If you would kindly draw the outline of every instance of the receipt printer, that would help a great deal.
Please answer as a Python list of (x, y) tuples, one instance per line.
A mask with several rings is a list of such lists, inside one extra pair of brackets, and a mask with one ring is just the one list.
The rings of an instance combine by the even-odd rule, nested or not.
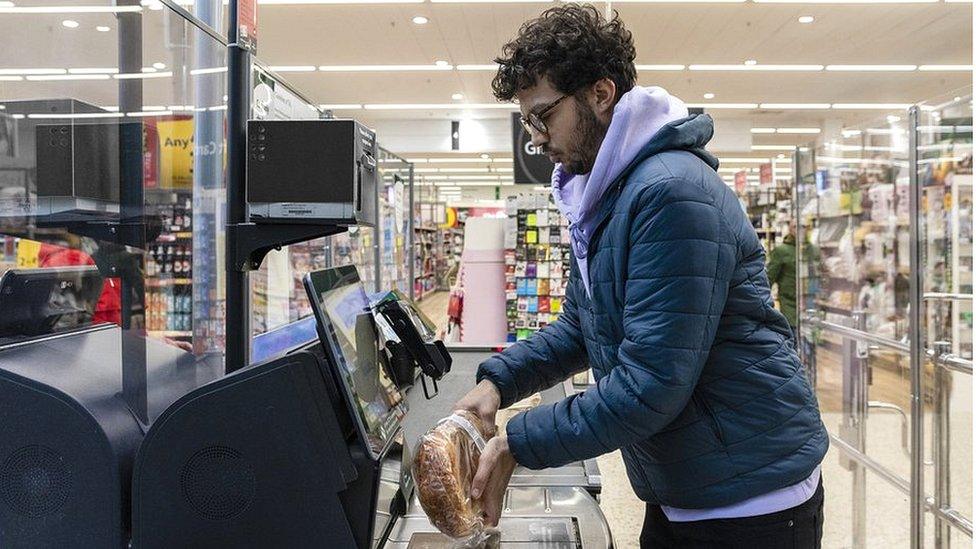
[(247, 126), (247, 194), (251, 221), (259, 223), (319, 223), (341, 225), (376, 226), (378, 168), (375, 132), (352, 120), (330, 120), (249, 120)]

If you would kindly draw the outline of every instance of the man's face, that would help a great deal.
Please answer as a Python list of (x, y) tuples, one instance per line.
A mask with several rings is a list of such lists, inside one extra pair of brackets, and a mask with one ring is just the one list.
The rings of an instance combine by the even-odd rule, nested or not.
[[(532, 143), (537, 147), (542, 147), (552, 162), (562, 164), (565, 172), (576, 175), (590, 173), (609, 124), (601, 122), (585, 99), (580, 100), (576, 95), (564, 98), (542, 118), (549, 132), (543, 134), (534, 129), (530, 131)], [(553, 87), (548, 78), (540, 78), (534, 86), (521, 90), (517, 95), (522, 116), (527, 118), (530, 113), (540, 113), (565, 95)]]

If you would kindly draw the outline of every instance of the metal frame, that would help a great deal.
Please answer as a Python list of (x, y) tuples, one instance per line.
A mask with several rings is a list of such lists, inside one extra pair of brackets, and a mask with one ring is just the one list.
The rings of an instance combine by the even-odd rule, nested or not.
[(923, 404), (922, 400), (923, 382), (922, 370), (924, 358), (922, 327), (923, 318), (921, 309), (923, 288), (922, 272), (920, 262), (921, 256), (920, 216), (922, 196), (918, 170), (917, 128), (919, 116), (919, 106), (912, 106), (909, 110), (909, 209), (910, 234), (909, 317), (910, 370), (911, 388), (911, 456), (910, 514), (911, 526), (910, 540), (912, 549), (920, 549), (924, 544), (924, 518), (923, 514), (924, 476), (921, 457), (924, 443)]
[[(952, 353), (949, 344), (940, 340), (943, 334), (931, 334), (927, 349), (923, 310), (926, 303), (972, 302), (972, 294), (924, 292), (922, 255), (925, 235), (921, 207), (923, 198), (918, 146), (921, 109), (917, 105), (908, 109), (909, 261), (909, 332), (907, 341), (897, 341), (866, 332), (862, 314), (854, 312), (849, 326), (822, 320), (815, 310), (805, 310), (798, 321), (801, 337), (810, 335), (814, 329), (841, 336), (844, 385), (842, 394), (844, 417), (839, 435), (831, 435), (834, 447), (841, 451), (844, 465), (854, 472), (854, 547), (864, 546), (866, 521), (862, 511), (866, 504), (863, 473), (870, 471), (908, 495), (910, 502), (910, 544), (913, 549), (919, 549), (934, 538), (936, 547), (947, 547), (953, 529), (973, 538), (972, 521), (951, 506), (950, 496), (949, 427), (949, 385), (954, 374), (973, 375), (973, 362)], [(867, 364), (871, 352), (878, 349), (894, 352), (910, 358), (911, 409), (907, 412), (895, 404), (867, 401), (867, 385), (870, 379)], [(894, 411), (902, 417), (903, 441), (911, 461), (910, 477), (906, 479), (867, 455), (864, 445), (865, 423), (869, 411)], [(925, 433), (924, 372), (928, 364), (934, 365), (932, 433)], [(800, 169), (799, 154), (794, 155), (794, 174), (797, 186), (794, 190), (795, 214), (799, 223)], [(927, 493), (924, 478), (924, 465), (934, 466), (935, 485)], [(926, 535), (925, 524), (926, 512), (935, 517), (935, 531)], [(798, 292), (800, 296), (802, 250), (797, 251)], [(932, 459), (929, 463), (924, 457), (926, 436), (930, 438)], [(816, 357), (803, 355), (804, 363), (809, 365)]]
[[(953, 372), (972, 375), (973, 362), (936, 348), (923, 350), (924, 362), (936, 365), (936, 399), (935, 420), (936, 430), (933, 434), (933, 449), (936, 480), (940, 481), (936, 486), (934, 497), (929, 497), (922, 492), (919, 502), (923, 512), (931, 512), (937, 518), (936, 547), (948, 538), (948, 527), (954, 528), (973, 538), (973, 522), (951, 507), (949, 500), (948, 406), (948, 395), (938, 387), (945, 384), (939, 376)], [(908, 345), (857, 329), (848, 327), (807, 316), (801, 320), (804, 329), (816, 327), (824, 331), (843, 336), (850, 345), (845, 345), (845, 349), (860, 347), (869, 353), (873, 346), (907, 355), (911, 353)], [(845, 453), (844, 458), (850, 462), (848, 466), (869, 470), (906, 494), (912, 496), (912, 482), (903, 478), (869, 456), (846, 436), (840, 437), (830, 434), (833, 446)], [(856, 534), (864, 525), (855, 515), (855, 547), (863, 546), (864, 538), (858, 538)], [(888, 403), (865, 402), (868, 408), (891, 408)], [(924, 457), (919, 454), (910, 454), (920, 456), (919, 465), (924, 464)], [(897, 413), (904, 414), (900, 407)], [(845, 361), (849, 358), (845, 352)], [(855, 511), (860, 507), (855, 504)]]

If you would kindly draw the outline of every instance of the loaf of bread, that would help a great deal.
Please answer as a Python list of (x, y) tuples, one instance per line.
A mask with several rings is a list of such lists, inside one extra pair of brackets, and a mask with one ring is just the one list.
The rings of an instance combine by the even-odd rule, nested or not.
[(453, 416), (444, 420), (421, 437), (414, 454), (413, 474), (420, 502), (432, 524), (446, 535), (456, 539), (466, 538), (481, 533), (484, 528), (480, 504), (470, 499), (470, 485), (477, 471), (481, 452), (477, 438), (481, 437), (481, 444), (495, 434), (492, 429), (487, 428), (477, 416), (467, 411), (456, 411)]

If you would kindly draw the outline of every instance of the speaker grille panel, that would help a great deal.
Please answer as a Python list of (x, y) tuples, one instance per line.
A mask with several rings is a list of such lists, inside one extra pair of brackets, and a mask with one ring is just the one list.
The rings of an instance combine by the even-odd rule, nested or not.
[(62, 455), (53, 449), (40, 445), (31, 445), (20, 448), (9, 455), (2, 465), (0, 472), (0, 497), (6, 505), (19, 514), (34, 518), (47, 516), (55, 513), (63, 507), (69, 495), (72, 482), (72, 474)]
[(219, 521), (234, 518), (247, 510), (253, 500), (255, 489), (255, 479), (252, 467), (239, 451), (232, 448), (217, 445), (204, 448), (193, 455), (182, 468), (180, 476), (181, 490), (187, 502), (199, 516), (209, 520)]

